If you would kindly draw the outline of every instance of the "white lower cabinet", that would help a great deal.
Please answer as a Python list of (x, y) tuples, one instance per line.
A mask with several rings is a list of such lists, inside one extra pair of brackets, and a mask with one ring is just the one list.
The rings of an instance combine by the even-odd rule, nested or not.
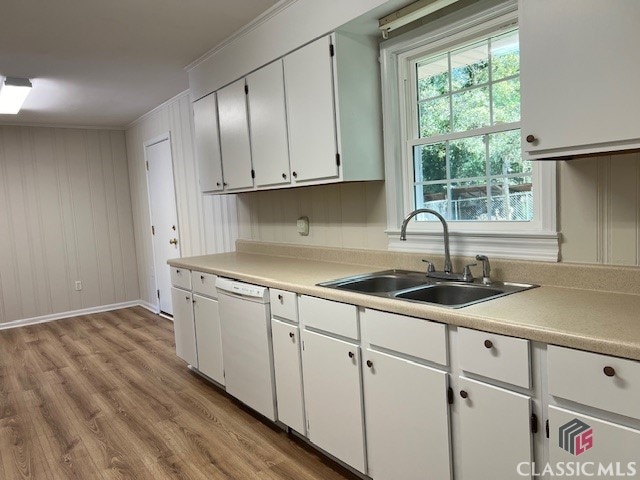
[(466, 378), (459, 378), (460, 389), (459, 406), (460, 437), (457, 441), (460, 445), (460, 457), (457, 463), (459, 470), (456, 475), (456, 479), (469, 480), (485, 479), (498, 480), (512, 480), (516, 478), (531, 478), (526, 476), (521, 477), (518, 473), (518, 465), (522, 462), (532, 462), (531, 405), (531, 397)]
[(300, 335), (298, 326), (285, 323), (275, 319), (271, 319), (272, 331), (273, 351), (277, 404), (278, 420), (299, 433), (306, 434), (301, 366), (300, 355)]
[(360, 347), (356, 344), (321, 334), (303, 330), (303, 365), (305, 405), (308, 424), (308, 437), (312, 443), (359, 471), (365, 473), (364, 425), (361, 386)]
[(549, 466), (557, 473), (559, 467), (568, 467), (570, 461), (576, 469), (578, 461), (581, 466), (580, 476), (600, 478), (611, 477), (623, 477), (640, 478), (640, 431), (627, 427), (551, 405), (549, 409)]
[(220, 320), (218, 308), (218, 302), (219, 301), (193, 294), (193, 306), (196, 334), (196, 340), (198, 364), (197, 367), (201, 372), (220, 384), (224, 385), (224, 376), (220, 324)]
[(194, 367), (198, 367), (198, 361), (196, 343), (194, 317), (194, 313), (192, 303), (193, 298), (191, 292), (172, 287), (172, 301), (174, 308), (174, 329), (175, 337), (176, 355), (181, 358)]
[(449, 409), (447, 401), (448, 376), (445, 372), (394, 356), (366, 349), (363, 355), (363, 374), (368, 465), (368, 474), (375, 480), (450, 479), (452, 474), (449, 427)]

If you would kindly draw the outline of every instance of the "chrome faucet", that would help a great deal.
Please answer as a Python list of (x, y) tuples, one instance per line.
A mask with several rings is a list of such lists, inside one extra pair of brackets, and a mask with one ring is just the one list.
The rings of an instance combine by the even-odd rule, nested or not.
[(445, 259), (444, 264), (444, 275), (435, 275), (439, 272), (434, 272), (430, 270), (427, 274), (429, 276), (447, 278), (455, 276), (452, 272), (452, 264), (450, 256), (449, 237), (448, 225), (444, 217), (439, 213), (433, 210), (425, 208), (417, 209), (408, 214), (404, 219), (402, 223), (400, 235), (400, 240), (406, 241), (406, 231), (409, 221), (415, 216), (422, 213), (428, 213), (433, 215), (439, 219), (443, 226)]

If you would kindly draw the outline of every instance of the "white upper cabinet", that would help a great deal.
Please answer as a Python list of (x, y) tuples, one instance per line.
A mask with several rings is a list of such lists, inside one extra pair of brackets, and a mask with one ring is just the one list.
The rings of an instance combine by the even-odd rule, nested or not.
[(341, 181), (378, 180), (383, 178), (382, 143), (378, 48), (373, 40), (336, 33), (317, 40), (284, 57), (285, 84), (292, 180), (293, 184), (314, 184)]
[(339, 177), (338, 152), (336, 138), (333, 79), (333, 57), (331, 53), (331, 37), (324, 37), (292, 53), (284, 58), (284, 65), (291, 159), (291, 173), (295, 183), (324, 179), (330, 179)]
[(221, 150), (224, 185), (225, 190), (232, 190), (249, 189), (253, 187), (251, 154), (245, 86), (245, 80), (241, 79), (225, 87), (217, 92)]
[(255, 187), (264, 187), (290, 183), (289, 152), (287, 137), (287, 121), (285, 107), (285, 97), (282, 60), (279, 60), (247, 76), (248, 99), (251, 139), (251, 149), (255, 175)]
[(640, 40), (640, 3), (636, 0), (620, 0), (613, 2), (603, 2), (599, 0), (519, 0), (520, 15), (522, 140), (524, 156), (530, 158), (551, 158), (636, 148), (640, 148), (640, 132), (636, 113), (640, 110), (640, 97), (637, 93), (637, 80), (640, 76), (640, 64), (637, 60), (636, 46)]
[(203, 193), (219, 191), (223, 189), (222, 167), (221, 162), (218, 123), (216, 99), (216, 94), (214, 93), (193, 103), (195, 150), (199, 173), (200, 189)]

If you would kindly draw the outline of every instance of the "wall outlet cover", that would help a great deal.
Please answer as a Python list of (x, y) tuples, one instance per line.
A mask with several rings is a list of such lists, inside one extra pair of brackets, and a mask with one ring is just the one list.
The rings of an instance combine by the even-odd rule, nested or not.
[(306, 216), (302, 216), (304, 217), (300, 217), (297, 221), (297, 232), (302, 236), (308, 236), (309, 234), (309, 218)]

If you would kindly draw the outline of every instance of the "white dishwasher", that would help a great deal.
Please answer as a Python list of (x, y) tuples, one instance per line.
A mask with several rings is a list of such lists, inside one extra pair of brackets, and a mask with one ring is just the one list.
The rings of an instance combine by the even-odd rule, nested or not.
[(217, 277), (216, 284), (219, 296), (219, 309), (221, 329), (223, 359), (226, 391), (248, 406), (272, 420), (276, 421), (276, 400), (273, 364), (269, 296), (268, 288)]

